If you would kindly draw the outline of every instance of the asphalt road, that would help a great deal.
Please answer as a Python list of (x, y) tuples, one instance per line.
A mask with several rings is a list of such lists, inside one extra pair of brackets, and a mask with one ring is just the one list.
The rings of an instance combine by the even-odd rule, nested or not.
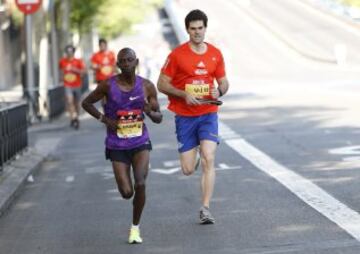
[[(211, 210), (217, 220), (215, 225), (202, 226), (198, 224), (198, 210), (200, 206), (199, 183), (200, 171), (188, 178), (179, 171), (172, 113), (165, 110), (167, 100), (160, 98), (165, 117), (161, 125), (149, 124), (154, 149), (151, 154), (151, 169), (147, 183), (147, 202), (141, 226), (144, 239), (143, 245), (129, 246), (126, 242), (128, 228), (131, 222), (131, 202), (122, 200), (117, 192), (109, 161), (104, 160), (103, 149), (104, 127), (84, 114), (81, 129), (77, 132), (70, 132), (67, 126), (47, 130), (45, 135), (57, 137), (64, 132), (61, 142), (36, 176), (34, 183), (28, 183), (23, 193), (7, 214), (0, 219), (0, 253), (229, 253), (353, 253), (360, 253), (359, 197), (359, 150), (360, 146), (357, 86), (360, 74), (356, 65), (335, 65), (317, 62), (302, 56), (284, 44), (243, 8), (249, 8), (264, 20), (268, 20), (288, 37), (297, 32), (306, 31), (313, 25), (326, 27), (332, 37), (345, 36), (337, 27), (327, 26), (330, 21), (321, 19), (290, 1), (268, 1), (264, 4), (254, 0), (249, 7), (245, 1), (222, 1), (211, 0), (198, 2), (210, 16), (208, 35), (224, 52), (232, 87), (220, 111), (222, 141), (219, 147), (216, 161), (217, 181)], [(147, 54), (154, 56), (152, 73), (157, 69), (170, 49), (156, 47), (150, 52), (138, 41), (153, 38), (151, 32), (117, 40), (115, 45), (134, 45), (140, 55)], [(189, 0), (180, 0), (179, 10), (200, 7)], [(316, 47), (306, 47), (311, 53), (325, 39), (311, 40)], [(301, 17), (310, 22), (300, 22), (296, 19), (290, 19), (288, 15)], [(347, 34), (351, 44), (356, 44), (357, 39)], [(315, 53), (326, 53), (332, 51), (325, 47)], [(274, 18), (265, 15), (270, 8)], [(310, 40), (304, 32), (302, 40)], [(151, 40), (159, 46), (165, 43)], [(42, 134), (39, 129), (33, 136)]]

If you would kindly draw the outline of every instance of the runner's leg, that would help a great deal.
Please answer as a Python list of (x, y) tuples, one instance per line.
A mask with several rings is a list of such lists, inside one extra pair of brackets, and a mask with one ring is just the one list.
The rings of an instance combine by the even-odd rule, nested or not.
[(149, 154), (150, 154), (149, 150), (143, 150), (134, 154), (133, 159), (133, 171), (135, 184), (134, 185), (135, 195), (133, 201), (133, 225), (139, 225), (141, 216), (145, 203), (146, 199), (146, 188), (145, 183), (148, 172), (149, 164)]
[(194, 148), (185, 152), (179, 153), (181, 166), (184, 175), (191, 175), (195, 170), (196, 160), (196, 156), (198, 151), (198, 147), (194, 147)]
[(217, 144), (216, 142), (209, 140), (202, 140), (200, 143), (201, 161), (203, 173), (201, 178), (202, 200), (203, 206), (208, 207), (209, 209), (210, 203), (210, 202), (213, 192), (215, 180), (215, 170), (214, 166), (215, 160), (215, 155)]
[(73, 105), (74, 101), (73, 95), (70, 89), (71, 88), (65, 88), (66, 94), (66, 100), (67, 110), (69, 114), (70, 119), (73, 120), (74, 118), (75, 111), (74, 104)]
[(120, 193), (124, 199), (130, 199), (133, 195), (134, 193), (132, 185), (132, 181), (130, 175), (130, 165), (127, 164), (119, 161), (112, 161), (113, 169), (113, 170), (118, 188), (118, 189)]

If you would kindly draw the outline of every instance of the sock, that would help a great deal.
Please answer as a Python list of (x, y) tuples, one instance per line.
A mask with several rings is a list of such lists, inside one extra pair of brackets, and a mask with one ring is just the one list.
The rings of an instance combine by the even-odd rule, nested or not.
[(136, 225), (132, 224), (131, 228), (134, 229), (139, 230), (139, 225)]

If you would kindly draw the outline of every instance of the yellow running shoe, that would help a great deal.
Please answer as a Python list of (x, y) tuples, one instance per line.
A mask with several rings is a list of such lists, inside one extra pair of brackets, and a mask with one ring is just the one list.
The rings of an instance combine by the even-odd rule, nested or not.
[(136, 228), (130, 228), (128, 243), (132, 244), (141, 243), (142, 243), (143, 240), (142, 239), (140, 235), (140, 230)]

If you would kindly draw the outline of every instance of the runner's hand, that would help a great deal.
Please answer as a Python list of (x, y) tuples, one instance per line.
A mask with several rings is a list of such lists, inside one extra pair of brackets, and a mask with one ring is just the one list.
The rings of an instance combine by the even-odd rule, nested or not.
[(188, 93), (186, 93), (185, 100), (188, 105), (198, 105), (202, 104), (196, 99), (197, 98)]
[(103, 121), (106, 126), (111, 130), (115, 132), (117, 131), (118, 127), (117, 121), (112, 119), (110, 119), (106, 117), (105, 116)]

